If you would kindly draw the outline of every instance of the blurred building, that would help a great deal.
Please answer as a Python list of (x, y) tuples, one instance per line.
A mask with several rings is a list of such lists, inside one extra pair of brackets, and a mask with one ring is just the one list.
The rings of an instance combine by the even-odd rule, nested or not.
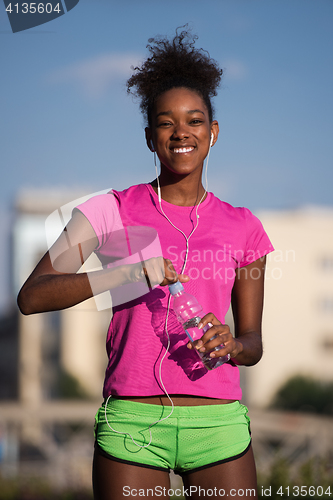
[[(101, 398), (101, 391), (106, 363), (105, 346), (106, 329), (111, 314), (110, 309), (98, 312), (93, 298), (80, 305), (61, 311), (25, 316), (19, 314), (18, 369), (18, 399), (25, 403), (35, 404), (44, 400), (82, 396), (90, 398)], [(45, 252), (51, 242), (55, 240), (70, 217), (72, 206), (85, 199), (80, 192), (49, 190), (27, 190), (20, 193), (16, 202), (16, 218), (13, 230), (13, 277), (15, 294), (22, 285)]]
[(247, 370), (246, 386), (248, 404), (264, 407), (269, 403), (279, 387), (292, 376), (300, 374), (327, 381), (333, 381), (333, 208), (307, 207), (289, 211), (263, 211), (257, 214), (262, 222), (276, 250), (268, 258), (267, 264), (266, 287), (263, 326), (264, 355), (259, 364)]
[[(90, 487), (94, 414), (101, 401), (101, 392), (106, 364), (105, 337), (111, 314), (111, 309), (96, 307), (95, 298), (63, 311), (24, 316), (17, 312), (0, 321), (0, 468), (0, 472), (4, 477), (17, 475), (42, 477), (58, 487)], [(252, 428), (261, 470), (270, 466), (278, 449), (292, 464), (308, 459), (315, 454), (326, 456), (330, 453), (333, 429), (330, 418), (263, 410), (282, 383), (295, 374), (310, 375), (322, 380), (333, 380), (333, 209), (322, 209), (313, 207), (291, 211), (257, 212), (276, 250), (268, 258), (263, 328), (264, 336), (264, 357), (255, 367), (240, 367), (244, 400), (251, 408)], [(70, 216), (72, 207), (84, 200), (81, 192), (28, 190), (20, 193), (16, 203), (16, 215), (12, 236), (13, 286), (15, 295), (39, 260), (58, 235)], [(230, 311), (226, 322), (233, 324)], [(96, 268), (94, 261), (88, 269)], [(79, 396), (82, 401), (74, 401)]]
[[(263, 211), (258, 214), (276, 250), (267, 258), (266, 287), (263, 325), (264, 355), (260, 363), (251, 368), (241, 367), (244, 402), (250, 406), (265, 407), (272, 399), (278, 388), (291, 377), (298, 374), (310, 375), (321, 380), (333, 380), (333, 208), (308, 207), (289, 211)], [(17, 347), (18, 373), (17, 378), (18, 396), (21, 401), (34, 403), (45, 400), (64, 397), (64, 384), (70, 387), (76, 384), (88, 398), (100, 398), (106, 361), (105, 348), (105, 335), (111, 315), (110, 308), (98, 312), (93, 298), (83, 303), (64, 311), (28, 316), (19, 315)], [(20, 193), (16, 203), (16, 220), (13, 230), (13, 274), (14, 288), (16, 293), (53, 240), (54, 241), (69, 218), (73, 207), (85, 199), (82, 192), (29, 190)], [(230, 315), (226, 321), (232, 322)]]
[(18, 363), (19, 341), (18, 311), (12, 308), (0, 318), (0, 400), (4, 400), (17, 399), (18, 395)]

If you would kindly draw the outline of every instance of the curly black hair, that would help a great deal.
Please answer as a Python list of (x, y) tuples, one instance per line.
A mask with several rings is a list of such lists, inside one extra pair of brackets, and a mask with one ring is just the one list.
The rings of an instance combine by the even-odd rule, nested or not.
[(211, 98), (217, 94), (217, 89), (220, 83), (223, 71), (215, 60), (211, 59), (208, 52), (194, 47), (197, 36), (192, 34), (186, 29), (177, 34), (181, 28), (188, 28), (187, 25), (176, 29), (176, 35), (171, 41), (165, 37), (149, 38), (147, 47), (151, 55), (141, 66), (133, 68), (135, 72), (127, 81), (127, 92), (140, 98), (140, 107), (147, 120), (149, 127), (151, 123), (151, 113), (157, 98), (164, 92), (173, 88), (182, 87), (190, 89), (198, 93), (204, 101), (208, 109), (210, 122), (213, 120), (213, 110)]

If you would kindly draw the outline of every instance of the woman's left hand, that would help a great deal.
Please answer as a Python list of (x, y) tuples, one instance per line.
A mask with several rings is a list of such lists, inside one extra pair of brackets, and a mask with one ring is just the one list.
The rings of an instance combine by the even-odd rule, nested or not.
[[(228, 325), (223, 325), (216, 317), (213, 313), (208, 313), (203, 317), (198, 325), (200, 329), (204, 328), (210, 322), (213, 326), (208, 329), (200, 339), (193, 342), (194, 343), (188, 342), (187, 347), (191, 349), (194, 348), (203, 353), (211, 351), (210, 357), (222, 357), (229, 354), (231, 358), (235, 358), (239, 353), (243, 351), (243, 345), (239, 340), (234, 338)], [(212, 350), (215, 348), (223, 343), (224, 348), (219, 350)]]
[[(261, 325), (263, 302), (264, 282), (265, 266), (266, 258), (263, 257), (242, 268), (236, 269), (236, 274), (235, 281), (232, 292), (232, 309), (235, 326), (235, 338), (231, 333), (228, 325), (222, 325), (212, 312), (204, 316), (199, 324), (202, 328), (210, 322), (213, 326), (205, 332), (201, 338), (191, 344), (187, 344), (189, 348), (195, 348), (202, 352), (207, 352), (212, 357), (221, 357), (229, 354), (233, 361), (238, 365), (253, 366), (261, 359), (263, 351), (261, 332)], [(209, 352), (223, 343), (225, 347), (221, 350)], [(217, 337), (211, 340), (213, 336)]]

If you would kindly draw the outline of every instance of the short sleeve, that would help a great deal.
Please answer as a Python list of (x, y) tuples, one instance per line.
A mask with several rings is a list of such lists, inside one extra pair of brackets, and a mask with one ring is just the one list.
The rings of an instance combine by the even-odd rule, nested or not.
[(251, 211), (243, 207), (244, 212), (245, 224), (246, 244), (244, 254), (242, 259), (239, 263), (239, 267), (243, 267), (248, 265), (267, 254), (273, 251), (274, 249), (270, 240), (262, 225), (261, 221), (257, 217), (253, 215)]
[(73, 210), (79, 210), (88, 220), (92, 226), (100, 243), (96, 249), (97, 251), (106, 244), (112, 232), (123, 228), (123, 226), (119, 212), (117, 200), (112, 193), (105, 194), (94, 196), (78, 206)]

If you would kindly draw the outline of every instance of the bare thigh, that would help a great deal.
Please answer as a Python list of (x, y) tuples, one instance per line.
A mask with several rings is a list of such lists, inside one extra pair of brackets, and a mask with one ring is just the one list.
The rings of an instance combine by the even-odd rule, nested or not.
[[(192, 496), (186, 497), (192, 500), (202, 499), (205, 496), (209, 496), (208, 490), (212, 490), (216, 489), (211, 498), (218, 498), (224, 496), (228, 496), (234, 499), (257, 499), (257, 482), (256, 471), (252, 448), (251, 446), (247, 453), (238, 459), (188, 474), (183, 478), (184, 486)], [(201, 487), (201, 496), (199, 489)], [(219, 490), (222, 490), (219, 495)], [(223, 489), (225, 493), (222, 493)]]
[[(161, 494), (157, 492), (164, 488), (166, 493), (170, 487), (169, 473), (144, 467), (126, 464), (111, 460), (101, 455), (95, 449), (93, 464), (93, 482), (94, 500), (122, 500), (129, 498), (147, 496), (152, 499), (161, 498)], [(140, 489), (144, 490), (144, 495), (140, 494)], [(162, 498), (168, 499), (168, 497), (163, 495)], [(152, 490), (147, 493), (147, 489)], [(156, 486), (158, 488), (155, 493)]]

